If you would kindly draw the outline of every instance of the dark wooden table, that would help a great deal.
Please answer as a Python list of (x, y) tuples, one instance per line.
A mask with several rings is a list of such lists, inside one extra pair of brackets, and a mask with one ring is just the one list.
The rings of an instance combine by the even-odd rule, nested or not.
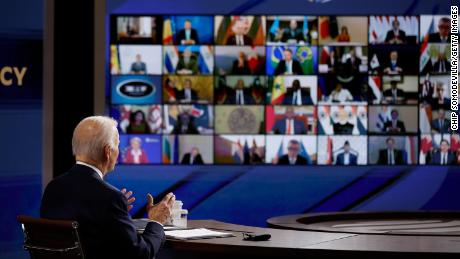
[[(357, 258), (406, 258), (410, 256), (438, 258), (460, 258), (460, 237), (391, 236), (343, 233), (334, 233), (263, 228), (238, 225), (211, 220), (196, 220), (187, 222), (189, 227), (204, 227), (209, 229), (230, 232), (236, 237), (197, 240), (187, 241), (167, 240), (164, 248), (157, 258), (216, 258), (220, 259), (227, 258), (332, 258), (338, 257)], [(273, 237), (268, 241), (242, 241), (242, 232), (249, 232), (258, 234), (269, 233)]]

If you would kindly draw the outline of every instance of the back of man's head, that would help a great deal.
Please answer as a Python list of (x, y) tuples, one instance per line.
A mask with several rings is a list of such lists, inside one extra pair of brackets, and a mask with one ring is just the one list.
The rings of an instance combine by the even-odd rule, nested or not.
[(117, 128), (117, 122), (111, 118), (102, 116), (92, 116), (84, 119), (77, 125), (73, 133), (72, 144), (72, 149), (75, 156), (86, 158), (96, 162), (100, 162), (104, 155), (104, 149), (107, 145), (113, 149), (117, 148), (116, 138)]

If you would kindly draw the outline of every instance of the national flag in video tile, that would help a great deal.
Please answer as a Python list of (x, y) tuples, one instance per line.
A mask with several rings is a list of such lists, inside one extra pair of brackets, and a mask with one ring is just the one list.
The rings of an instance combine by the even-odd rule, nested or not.
[(284, 77), (280, 76), (276, 76), (274, 81), (271, 95), (271, 104), (275, 105), (277, 104), (281, 104), (283, 100), (285, 95), (286, 89), (284, 81)]
[(211, 74), (213, 71), (214, 62), (214, 58), (212, 54), (212, 47), (210, 46), (201, 46), (200, 49), (200, 53), (198, 62), (199, 66), (199, 69), (202, 74)]
[(420, 164), (426, 164), (426, 157), (427, 155), (430, 151), (433, 146), (432, 138), (431, 135), (424, 135), (421, 140), (420, 145), (420, 155), (419, 160)]
[(174, 18), (172, 16), (168, 16), (164, 21), (163, 26), (163, 44), (168, 45), (173, 44), (176, 31), (175, 28)]
[(374, 103), (378, 104), (379, 103), (380, 103), (382, 99), (381, 88), (381, 77), (379, 76), (370, 76), (368, 80), (369, 80), (369, 87), (370, 87), (375, 98)]
[(178, 50), (176, 46), (173, 46), (169, 47), (165, 47), (165, 69), (166, 71), (164, 72), (171, 74), (175, 72), (175, 69), (179, 60), (179, 55)]
[(415, 147), (415, 143), (414, 138), (413, 138), (409, 136), (405, 137), (405, 148), (406, 160), (405, 158), (406, 164), (413, 164), (415, 161), (415, 151), (416, 153)]
[(164, 137), (163, 140), (163, 159), (162, 159), (164, 164), (170, 164), (172, 162), (171, 155), (171, 145), (168, 138)]
[(298, 48), (297, 46), (296, 56), (301, 65), (304, 74), (312, 74), (314, 71), (313, 57), (313, 53), (311, 47), (305, 46), (299, 46)]

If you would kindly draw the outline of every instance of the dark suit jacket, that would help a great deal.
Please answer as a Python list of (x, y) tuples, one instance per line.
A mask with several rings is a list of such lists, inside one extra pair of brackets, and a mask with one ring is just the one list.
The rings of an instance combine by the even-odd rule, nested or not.
[[(441, 43), (441, 37), (439, 33), (433, 33), (429, 35), (428, 42), (435, 43)], [(447, 39), (447, 43), (450, 43), (451, 41), (451, 35), (449, 32), (449, 35)]]
[(297, 42), (297, 43), (301, 41), (305, 41), (304, 36), (302, 30), (298, 29), (297, 29), (293, 31), (289, 28), (283, 31), (281, 40), (282, 42), (286, 42), (289, 40), (295, 39)]
[[(301, 89), (301, 93), (302, 105), (309, 105), (313, 104), (313, 102), (311, 96), (309, 95), (305, 89)], [(283, 104), (292, 105), (294, 93), (291, 89), (288, 89), (285, 95), (283, 100)]]
[(127, 209), (127, 200), (121, 192), (100, 178), (96, 171), (86, 166), (77, 164), (63, 175), (52, 180), (46, 188), (43, 196), (40, 211), (41, 217), (51, 219), (59, 219), (74, 220), (79, 222), (83, 249), (87, 258), (152, 258), (156, 256), (165, 239), (164, 231), (161, 225), (152, 222), (147, 224), (144, 233), (139, 235)]
[(432, 129), (438, 132), (439, 133), (450, 133), (451, 131), (451, 124), (449, 119), (444, 119), (443, 125), (441, 129), (441, 127), (439, 119), (433, 119), (431, 125)]
[(242, 67), (238, 67), (238, 60), (234, 60), (236, 61), (233, 61), (232, 70), (231, 74), (236, 75), (247, 75), (251, 74), (251, 70), (250, 72), (248, 61), (244, 61), (244, 66)]
[[(379, 152), (378, 162), (377, 163), (381, 165), (387, 165), (389, 161), (388, 160), (388, 149), (381, 149)], [(394, 156), (394, 161), (396, 165), (400, 165), (404, 164), (403, 154), (401, 150), (395, 149), (393, 150)]]
[[(403, 122), (399, 120), (396, 123), (396, 127), (400, 129), (400, 131), (398, 133), (405, 133), (406, 131), (404, 122)], [(392, 131), (388, 131), (388, 129), (392, 127), (392, 122), (391, 120), (384, 123), (384, 132), (390, 132)], [(396, 132), (393, 132), (393, 133), (397, 133)]]
[[(299, 61), (293, 59), (292, 62), (292, 73), (295, 75), (303, 75), (303, 71)], [(287, 71), (286, 62), (285, 60), (281, 60), (278, 64), (276, 68), (274, 73), (275, 75), (279, 75), (283, 74)]]
[[(341, 153), (337, 155), (336, 160), (336, 165), (345, 165), (344, 162), (344, 153)], [(349, 163), (348, 165), (357, 165), (357, 156), (351, 153), (350, 152)]]
[[(253, 104), (255, 103), (249, 88), (244, 88), (243, 91), (244, 104)], [(236, 90), (232, 89), (227, 92), (227, 97), (225, 103), (228, 104), (236, 104), (237, 101), (236, 96)]]
[[(281, 165), (288, 165), (290, 164), (288, 154), (281, 156), (278, 161), (278, 164)], [(302, 156), (298, 155), (297, 156), (297, 157), (295, 165), (307, 165), (307, 159)]]
[[(237, 36), (233, 35), (229, 37), (228, 36), (226, 43), (226, 45), (237, 45), (236, 38), (236, 37)], [(244, 45), (253, 45), (253, 43), (252, 39), (248, 36), (247, 35), (243, 35)]]
[(340, 134), (351, 135), (353, 131), (354, 125), (348, 122), (344, 124), (336, 123), (334, 123), (333, 126), (334, 134)]
[[(431, 162), (431, 164), (441, 164), (441, 153), (440, 151), (436, 151), (433, 155)], [(448, 152), (447, 159), (447, 164), (452, 165), (450, 164), (455, 164), (455, 156), (452, 152)]]
[[(276, 134), (285, 134), (287, 130), (286, 125), (286, 120), (287, 119), (277, 120), (273, 128), (273, 132)], [(307, 132), (307, 130), (304, 122), (296, 119), (294, 119), (294, 134), (306, 134)]]
[(192, 71), (192, 74), (197, 74), (199, 73), (198, 64), (197, 60), (195, 56), (191, 56), (190, 59), (189, 63), (185, 64), (185, 62), (183, 56), (180, 56), (176, 69), (176, 71), (178, 71), (182, 69), (187, 69)]
[(405, 31), (401, 30), (399, 30), (399, 35), (396, 37), (393, 30), (391, 30), (387, 32), (385, 40), (385, 43), (389, 43), (390, 40), (396, 39), (396, 38), (400, 40), (404, 43), (406, 42), (406, 35)]
[[(183, 100), (185, 100), (185, 90), (183, 89), (181, 90), (177, 90), (176, 93), (176, 99), (180, 101)], [(198, 95), (196, 90), (191, 89), (191, 102), (196, 102), (198, 99)]]
[[(405, 92), (401, 89), (396, 89), (396, 92), (397, 98), (402, 98), (402, 101), (406, 100), (405, 99)], [(385, 98), (393, 98), (392, 89), (388, 89), (384, 91), (383, 94)], [(397, 103), (401, 101), (396, 100)]]
[[(190, 165), (190, 158), (191, 154), (190, 153), (185, 153), (181, 162), (181, 164), (188, 165), (186, 164)], [(198, 154), (195, 158), (192, 164), (195, 165), (199, 165), (204, 164), (203, 160), (202, 159), (201, 154)]]
[(445, 71), (445, 72), (442, 73), (450, 73), (450, 62), (446, 60), (439, 60), (434, 63), (433, 66), (432, 72), (435, 73), (440, 73), (438, 72), (441, 66), (442, 63)]
[[(176, 40), (176, 45), (180, 45), (182, 44), (181, 41), (186, 39), (186, 35), (185, 31), (186, 31), (185, 29), (181, 29), (178, 34)], [(195, 45), (198, 45), (199, 43), (199, 39), (198, 34), (196, 30), (192, 28), (191, 31), (190, 35), (190, 39), (194, 40), (195, 41)]]

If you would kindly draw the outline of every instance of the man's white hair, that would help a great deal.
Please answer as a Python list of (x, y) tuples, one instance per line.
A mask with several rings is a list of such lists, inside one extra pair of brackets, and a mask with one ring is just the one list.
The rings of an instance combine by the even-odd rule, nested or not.
[(84, 119), (77, 125), (73, 133), (72, 144), (72, 148), (74, 156), (83, 156), (96, 161), (100, 161), (104, 153), (104, 149), (107, 145), (114, 149), (118, 148), (115, 138), (117, 131), (117, 122), (111, 118), (103, 116), (92, 116)]

